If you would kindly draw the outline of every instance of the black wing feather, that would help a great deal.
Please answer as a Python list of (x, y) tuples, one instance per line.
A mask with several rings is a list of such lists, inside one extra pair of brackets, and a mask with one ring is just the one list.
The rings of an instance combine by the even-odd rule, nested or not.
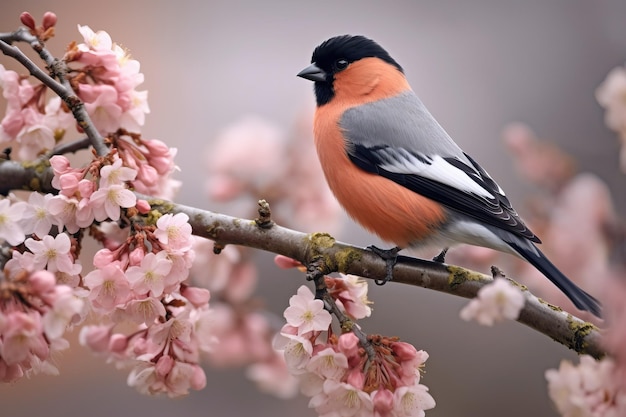
[[(380, 166), (390, 162), (390, 147), (384, 146), (369, 147), (353, 143), (348, 148), (348, 156), (353, 163), (363, 170), (383, 176), (413, 191), (440, 203), (448, 208), (537, 243), (542, 243), (527, 227), (513, 208), (506, 196), (500, 192), (500, 188), (486, 172), (469, 156), (465, 155), (473, 166), (468, 165), (456, 158), (443, 158), (449, 163), (463, 172), (480, 186), (491, 193), (495, 198), (491, 200), (458, 189), (447, 184), (430, 179), (416, 174), (396, 173), (388, 171)], [(421, 154), (411, 153), (412, 156), (427, 164), (433, 162)]]

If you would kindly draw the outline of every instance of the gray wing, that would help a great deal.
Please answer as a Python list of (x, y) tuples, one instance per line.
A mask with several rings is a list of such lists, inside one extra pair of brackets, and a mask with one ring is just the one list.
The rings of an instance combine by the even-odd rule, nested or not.
[(528, 229), (510, 203), (504, 192), (480, 165), (460, 149), (432, 116), (413, 92), (407, 92), (395, 97), (374, 102), (347, 110), (340, 120), (340, 126), (348, 143), (346, 148), (351, 161), (363, 170), (383, 176), (413, 191), (440, 203), (452, 210), (538, 243), (539, 239)]

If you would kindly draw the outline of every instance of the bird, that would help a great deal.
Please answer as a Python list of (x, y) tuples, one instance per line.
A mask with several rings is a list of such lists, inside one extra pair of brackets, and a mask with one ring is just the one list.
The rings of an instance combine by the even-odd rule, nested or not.
[(310, 64), (296, 75), (313, 82), (316, 105), (313, 126), (315, 146), (327, 183), (340, 204), (351, 218), (383, 240), (397, 245), (385, 258), (385, 250), (370, 247), (386, 259), (393, 258), (391, 269), (399, 250), (427, 246), (444, 248), (436, 260), (443, 262), (448, 247), (460, 243), (486, 247), (522, 258), (534, 266), (559, 288), (579, 308), (601, 317), (601, 303), (565, 276), (535, 245), (542, 242), (524, 223), (502, 189), (479, 163), (461, 149), (432, 115), (410, 86), (402, 67), (386, 50), (373, 40), (361, 35), (340, 35), (326, 40), (314, 49)]

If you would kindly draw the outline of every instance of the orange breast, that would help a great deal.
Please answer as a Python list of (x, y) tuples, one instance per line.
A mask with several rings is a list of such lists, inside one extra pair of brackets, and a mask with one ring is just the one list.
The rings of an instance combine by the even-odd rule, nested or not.
[(381, 176), (363, 171), (351, 162), (346, 154), (345, 143), (338, 126), (341, 113), (351, 106), (339, 101), (334, 101), (317, 109), (314, 124), (314, 133), (317, 150), (327, 181), (333, 193), (349, 215), (364, 227), (384, 240), (403, 247), (418, 243), (430, 237), (435, 229), (445, 221), (445, 214), (439, 204)]

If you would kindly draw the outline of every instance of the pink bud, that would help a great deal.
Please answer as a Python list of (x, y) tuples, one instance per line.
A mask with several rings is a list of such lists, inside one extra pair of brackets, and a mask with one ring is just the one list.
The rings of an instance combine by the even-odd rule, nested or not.
[(63, 173), (70, 169), (70, 162), (68, 158), (64, 156), (59, 155), (55, 155), (50, 158), (49, 161), (55, 173)]
[(111, 336), (111, 326), (88, 326), (83, 328), (79, 336), (80, 344), (88, 347), (95, 352), (105, 352), (108, 350), (109, 340)]
[(28, 281), (31, 286), (33, 291), (39, 294), (43, 294), (49, 292), (55, 287), (56, 283), (56, 279), (53, 273), (46, 270), (41, 270), (35, 272), (29, 276)]
[(123, 353), (128, 345), (128, 339), (125, 335), (118, 333), (112, 335), (109, 341), (108, 346), (109, 351), (116, 353)]
[(417, 351), (414, 346), (408, 343), (402, 342), (394, 342), (391, 347), (395, 355), (402, 361), (410, 361), (414, 359), (417, 355)]
[(209, 290), (203, 288), (182, 286), (181, 290), (181, 294), (191, 302), (194, 307), (199, 308), (208, 304), (210, 298), (210, 294)]
[(375, 411), (382, 416), (388, 415), (392, 411), (394, 407), (394, 396), (392, 392), (387, 389), (380, 389), (375, 392), (372, 399), (374, 408)]
[(156, 184), (159, 178), (159, 174), (155, 168), (145, 164), (139, 166), (138, 178), (140, 178), (142, 182), (148, 185), (152, 185)]
[(164, 378), (168, 374), (169, 374), (175, 364), (174, 358), (168, 355), (164, 355), (160, 358), (159, 358), (155, 366), (155, 372), (159, 377)]
[(131, 266), (135, 266), (140, 265), (145, 256), (145, 250), (143, 246), (139, 246), (137, 247), (129, 253), (129, 263)]
[(5, 382), (12, 382), (16, 381), (24, 376), (23, 368), (18, 364), (13, 364), (9, 365), (4, 361), (0, 361), (0, 381)]
[(140, 214), (147, 214), (150, 212), (151, 208), (150, 204), (146, 200), (138, 199), (136, 203), (136, 207)]
[(142, 142), (153, 156), (170, 156), (170, 150), (168, 146), (163, 142), (159, 140), (150, 139), (144, 140)]
[(93, 264), (95, 267), (100, 269), (111, 263), (116, 259), (117, 254), (108, 249), (102, 249), (97, 251), (93, 259)]
[(339, 351), (345, 354), (349, 361), (354, 358), (358, 356), (359, 342), (357, 337), (353, 332), (349, 332), (341, 335), (338, 340), (338, 347)]
[(274, 262), (278, 267), (282, 269), (286, 269), (297, 268), (302, 266), (302, 263), (294, 259), (281, 255), (276, 255), (274, 259)]
[(364, 374), (361, 370), (357, 369), (354, 369), (349, 372), (347, 377), (346, 380), (347, 383), (360, 390), (362, 390), (364, 386), (365, 379), (365, 375)]
[(56, 26), (55, 25), (57, 21), (57, 17), (55, 13), (49, 11), (43, 14), (43, 23), (42, 23), (44, 30), (46, 30), (54, 26)]
[(191, 388), (196, 390), (200, 390), (206, 387), (206, 374), (200, 366), (194, 365), (193, 374), (190, 383)]
[(20, 16), (20, 20), (22, 24), (23, 24), (27, 27), (32, 30), (35, 30), (36, 23), (32, 15), (28, 12), (23, 12)]
[(88, 198), (95, 190), (96, 185), (93, 181), (85, 179), (81, 179), (83, 180), (78, 181), (77, 185), (78, 191), (79, 191), (82, 198)]

